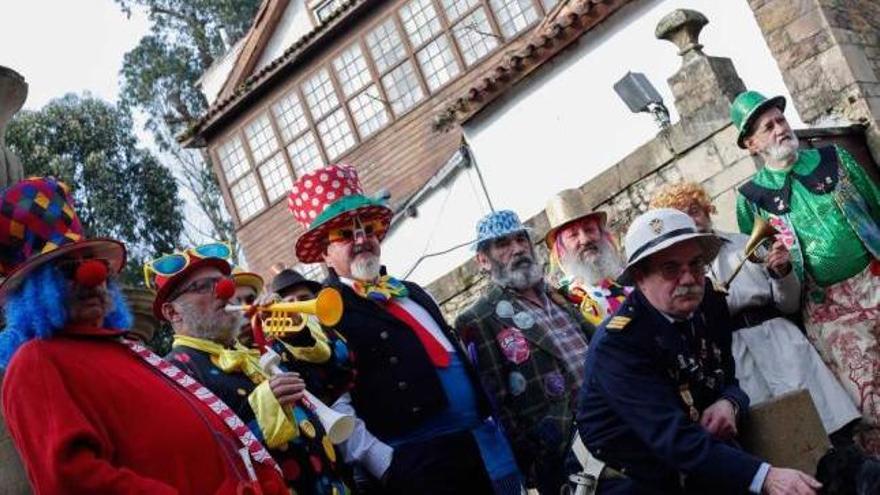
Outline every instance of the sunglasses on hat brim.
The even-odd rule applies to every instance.
[[[222,242],[215,242],[202,245],[179,252],[168,254],[147,262],[144,266],[144,275],[147,288],[156,289],[154,282],[155,276],[170,277],[182,272],[196,260],[213,258],[227,261],[231,260],[232,250],[229,244]]]

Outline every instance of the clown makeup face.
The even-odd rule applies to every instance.
[[[380,257],[381,250],[378,236],[380,231],[375,220],[363,220],[356,216],[350,227],[345,227],[332,230],[329,234],[327,249],[323,256],[325,263],[343,277],[366,281],[374,280],[379,277],[381,268]]]
[[[562,268],[566,275],[578,278],[589,284],[597,284],[603,279],[617,277],[622,270],[622,263],[609,239],[596,220],[592,218],[588,218],[573,222],[563,227],[557,234],[555,248]]]
[[[64,259],[55,263],[67,281],[67,303],[69,323],[98,326],[103,323],[105,316],[113,309],[113,302],[107,288],[107,282],[105,281],[93,287],[82,285],[77,282],[76,270],[85,260]]]
[[[477,260],[482,269],[488,272],[496,284],[503,287],[509,287],[515,290],[524,290],[537,286],[543,279],[543,271],[541,265],[537,262],[529,235],[525,232],[519,232],[488,241],[486,246],[480,248],[477,253]]]
[[[772,107],[757,118],[752,126],[752,134],[743,141],[749,151],[762,157],[767,165],[773,168],[782,169],[786,168],[796,161],[799,144],[798,139],[789,125],[783,113],[777,107]]]
[[[651,304],[657,309],[671,316],[679,318],[688,318],[697,308],[702,301],[704,294],[704,283],[706,264],[702,247],[696,239],[690,239],[677,244],[652,255],[637,268],[634,273],[636,284]]]
[[[231,345],[242,325],[240,314],[226,312],[224,308],[229,301],[216,298],[213,289],[217,282],[226,278],[218,268],[207,266],[195,271],[180,283],[177,297],[161,306],[163,314],[168,320],[176,333],[209,340],[226,345]]]

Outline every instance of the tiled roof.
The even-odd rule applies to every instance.
[[[447,130],[456,124],[464,122],[484,108],[508,89],[527,76],[584,34],[600,23],[631,0],[563,0],[549,13],[538,27],[524,41],[520,48],[514,50],[491,68],[459,97],[446,106],[435,118],[433,126],[438,130]]]
[[[280,70],[296,60],[301,54],[334,29],[346,15],[352,12],[355,8],[376,0],[347,0],[334,11],[323,23],[301,37],[276,58],[245,79],[232,93],[224,97],[218,98],[196,122],[182,134],[177,139],[185,145],[192,145],[199,135],[230,110],[234,108],[256,89],[270,81]]]

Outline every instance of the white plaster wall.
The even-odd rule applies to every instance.
[[[289,47],[314,28],[309,14],[305,5],[305,0],[290,0],[286,9],[255,67],[255,72],[279,56]]]
[[[210,105],[215,102],[225,83],[245,42],[244,36],[230,49],[224,54],[222,58],[214,62],[200,78],[198,82],[202,93],[205,97]]]
[[[579,45],[540,70],[538,74],[511,90],[501,103],[497,102],[465,125],[465,133],[496,209],[514,209],[524,220],[542,210],[548,198],[561,189],[580,186],[658,134],[651,115],[632,114],[611,88],[628,70],[645,73],[664,98],[675,122],[678,118],[666,79],[678,70],[681,60],[674,45],[654,37],[655,26],[662,17],[677,8],[690,8],[703,12],[710,21],[700,36],[708,55],[731,57],[745,85],[769,94],[790,96],[746,0],[657,0],[636,2],[615,14],[610,20],[581,39]],[[475,221],[489,211],[481,190],[468,184],[475,177],[472,170],[460,176],[446,189],[435,191],[420,208],[420,218],[405,220],[386,240],[382,257],[392,274],[402,275],[423,252],[438,252],[473,237]],[[420,283],[429,283],[473,255],[466,247],[425,261],[409,278]],[[803,124],[790,105],[787,115],[796,127]]]
[[[418,205],[418,217],[406,218],[391,231],[382,244],[382,259],[390,274],[403,277],[422,255],[447,249],[474,239],[476,221],[491,210],[482,191],[475,168],[468,167],[459,169],[443,186],[436,189]],[[407,278],[420,284],[427,284],[472,257],[474,252],[469,246],[459,248],[447,254],[424,259]]]

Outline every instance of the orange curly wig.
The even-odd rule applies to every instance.
[[[666,184],[659,189],[651,200],[649,206],[651,209],[662,208],[673,208],[685,212],[693,205],[697,205],[702,208],[709,214],[715,213],[717,211],[705,189],[697,183],[689,182],[676,183]]]

